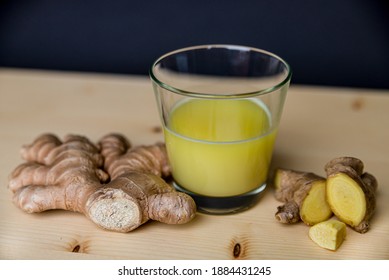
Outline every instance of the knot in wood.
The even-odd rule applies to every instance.
[[[236,243],[233,248],[233,254],[234,258],[238,258],[240,256],[241,252],[241,247],[240,243]]]

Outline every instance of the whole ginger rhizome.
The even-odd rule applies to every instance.
[[[196,205],[191,197],[183,193],[179,193],[161,178],[171,175],[164,144],[159,143],[148,146],[140,146],[132,148],[129,142],[124,136],[117,134],[110,134],[103,137],[96,145],[83,136],[75,135],[67,135],[63,141],[53,134],[45,134],[36,138],[32,144],[24,146],[21,151],[22,158],[26,161],[20,165],[11,173],[8,186],[13,193],[13,203],[26,212],[34,213],[52,209],[62,209],[82,213],[96,224],[104,229],[121,232],[132,231],[150,219],[170,224],[183,224],[192,220],[196,212]]]

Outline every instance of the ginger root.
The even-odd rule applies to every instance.
[[[346,227],[345,223],[341,222],[337,220],[327,220],[312,226],[309,230],[309,236],[311,239],[313,241],[321,247],[327,249],[334,251],[338,249],[346,237],[347,233]]]
[[[327,199],[330,206],[335,215],[342,221],[349,225],[356,231],[360,233],[365,233],[369,230],[370,224],[370,220],[375,212],[376,204],[376,200],[375,195],[377,187],[377,181],[375,177],[368,173],[363,173],[364,166],[362,161],[356,158],[350,157],[340,157],[328,162],[325,167],[327,175]]]
[[[375,211],[376,205],[376,191],[378,184],[376,178],[372,175],[364,171],[364,165],[362,161],[353,157],[340,157],[332,160],[325,165],[325,170],[327,175],[326,179],[312,173],[281,169],[277,169],[274,178],[275,196],[277,200],[284,202],[284,205],[278,207],[275,215],[277,220],[283,223],[294,223],[303,220],[306,224],[311,226],[309,233],[310,238],[321,247],[331,250],[337,250],[342,243],[346,236],[346,224],[359,233],[364,233],[368,231],[370,226],[370,221]],[[340,220],[328,220],[333,214]]]
[[[13,198],[14,204],[26,212],[33,213],[53,209],[63,209],[83,213],[99,226],[105,229],[122,232],[128,232],[138,227],[149,219],[153,219],[170,224],[179,224],[188,222],[195,216],[196,206],[192,198],[176,191],[160,177],[169,175],[169,168],[165,149],[163,145],[159,144],[131,149],[129,142],[121,135],[111,135],[104,137],[100,143],[102,154],[99,147],[90,142],[87,138],[76,135],[67,135],[63,142],[53,134],[44,134],[37,138],[32,144],[24,146],[21,151],[21,155],[27,162],[20,165],[11,173],[8,186],[14,194]],[[102,169],[105,163],[108,173]]]
[[[274,178],[275,193],[276,199],[284,203],[284,205],[278,207],[275,215],[276,219],[282,223],[295,223],[301,220],[308,225],[313,225],[326,220],[332,216],[332,212],[326,200],[326,194],[325,187],[326,183],[325,179],[313,173],[304,172],[282,169],[277,169]]]
[[[140,225],[150,219],[169,224],[181,224],[192,220],[196,212],[196,206],[194,201],[189,195],[179,192],[160,178],[171,175],[170,164],[169,166],[165,145],[160,143],[150,146],[139,146],[131,149],[127,140],[122,136],[118,134],[110,134],[100,139],[101,152],[105,159],[104,166],[113,181],[111,183],[118,180],[122,181],[126,180],[129,188],[131,188],[133,196],[135,196],[143,210],[140,220]]]

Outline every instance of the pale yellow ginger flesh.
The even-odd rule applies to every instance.
[[[329,203],[332,207],[332,209],[336,216],[340,217],[343,221],[351,226],[355,226],[359,225],[365,216],[366,212],[366,201],[364,192],[358,184],[346,174],[341,173],[336,176],[328,178],[328,193],[327,198]]]
[[[327,175],[327,182],[326,189],[327,199],[330,206],[335,215],[342,221],[349,225],[356,231],[360,233],[366,233],[370,227],[370,222],[376,209],[376,191],[378,184],[376,178],[371,174],[363,171],[363,164],[361,160],[351,157],[341,157],[333,160],[326,164],[325,168]]]
[[[285,203],[278,207],[275,216],[278,221],[282,223],[292,224],[301,220],[308,225],[312,225],[328,219],[332,216],[332,212],[326,200],[326,194],[325,190],[326,186],[326,180],[323,178],[313,173],[304,172],[282,169],[277,169],[274,178],[274,184],[276,191],[275,195],[277,200]]]
[[[323,180],[317,180],[312,186],[310,190],[300,206],[300,216],[303,222],[309,225],[313,225],[326,220],[330,218],[333,213],[330,207],[325,198],[326,196],[326,182]]]
[[[309,237],[318,245],[323,248],[334,251],[338,249],[346,238],[347,232],[346,228],[346,224],[340,221],[336,220],[328,220],[317,224],[311,227],[309,231]]]

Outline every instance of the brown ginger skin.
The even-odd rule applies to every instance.
[[[63,209],[83,213],[99,226],[105,229],[122,232],[128,232],[138,227],[149,219],[154,219],[168,223],[185,223],[193,218],[195,211],[195,205],[192,199],[184,196],[185,202],[173,204],[165,203],[157,206],[152,206],[158,196],[167,197],[182,197],[159,176],[163,174],[167,175],[169,171],[163,145],[143,147],[139,150],[126,153],[131,147],[123,136],[119,137],[125,145],[118,146],[122,153],[131,154],[127,159],[129,168],[121,169],[121,165],[116,165],[116,170],[126,170],[115,177],[108,184],[109,176],[103,169],[104,155],[100,153],[99,148],[84,137],[75,135],[69,135],[62,141],[52,134],[44,134],[39,137],[30,145],[24,146],[21,151],[22,156],[27,162],[20,165],[10,174],[9,187],[14,194],[13,200],[16,206],[29,213],[40,212],[52,209]],[[119,154],[118,150],[108,145],[115,153]],[[185,214],[179,213],[185,207]]]
[[[375,177],[371,174],[364,171],[364,164],[360,159],[352,157],[339,157],[328,162],[324,168],[327,174],[327,197],[330,205],[333,211],[338,218],[350,226],[356,231],[360,233],[366,233],[370,227],[370,221],[375,212],[376,206],[376,192],[378,183]],[[351,198],[355,200],[350,203]]]
[[[305,177],[310,176],[308,172],[301,172],[292,170],[282,169],[280,168],[276,170],[274,179],[275,195],[276,199],[281,202],[286,203],[277,207],[277,211],[275,215],[276,219],[280,222],[289,224],[296,223],[300,221],[299,210],[299,205],[295,202],[294,197],[295,192],[300,188],[301,182],[305,181]]]
[[[101,169],[103,165],[103,157],[99,153],[98,148],[83,137],[71,135],[66,137],[62,143],[55,135],[49,134],[44,134],[39,137],[30,145],[26,145],[22,147],[21,152],[22,158],[28,161],[15,168],[10,175],[8,187],[14,193],[13,202],[20,208],[26,212],[30,213],[39,212],[52,209],[63,209],[83,213],[87,216],[86,202],[90,195],[96,191],[98,187],[109,179],[109,175]]]

